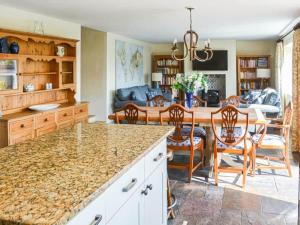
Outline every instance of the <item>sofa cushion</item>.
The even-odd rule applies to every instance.
[[[132,91],[130,95],[130,100],[136,100],[136,96],[135,91]]]
[[[268,94],[265,99],[263,103],[263,104],[270,105],[274,105],[272,106],[276,105],[279,101],[280,103],[280,98],[278,94],[279,93],[274,92],[269,94]]]
[[[130,100],[131,93],[134,91],[134,87],[129,87],[131,88],[125,88],[117,89],[117,95],[119,99],[119,100],[123,101],[127,101]]]
[[[242,99],[246,101],[250,104],[253,103],[260,95],[262,91],[263,90],[250,90],[248,94]]]

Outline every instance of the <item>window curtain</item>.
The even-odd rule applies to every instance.
[[[282,85],[282,70],[284,59],[284,51],[283,42],[282,40],[278,42],[277,43],[276,47],[275,72],[275,87],[276,89],[279,93],[282,100],[284,99],[284,95]],[[283,109],[283,101],[281,101],[282,107]]]
[[[300,105],[300,29],[296,29],[294,33],[293,40],[293,82],[292,89],[293,111],[292,132],[292,151],[300,152],[300,108],[299,110]]]

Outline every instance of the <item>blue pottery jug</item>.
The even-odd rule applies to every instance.
[[[10,52],[13,54],[18,54],[19,52],[19,46],[17,42],[12,42],[10,46]]]
[[[7,38],[3,37],[5,38],[0,38],[0,53],[7,53],[5,54],[10,53],[9,48],[8,42]]]

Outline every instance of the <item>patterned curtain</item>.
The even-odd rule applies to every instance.
[[[300,104],[300,29],[296,29],[294,33],[293,40],[293,87],[292,85],[293,93],[293,112],[292,133],[292,150],[295,151],[299,152],[300,150],[300,108],[299,110]]]

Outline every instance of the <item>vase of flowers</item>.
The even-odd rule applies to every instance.
[[[182,91],[185,93],[186,97],[186,105],[188,108],[192,108],[193,102],[193,94],[199,89],[207,89],[207,76],[206,76],[201,73],[193,73],[192,75],[188,76],[181,75],[176,77],[176,80],[172,87],[173,89],[177,90]]]

